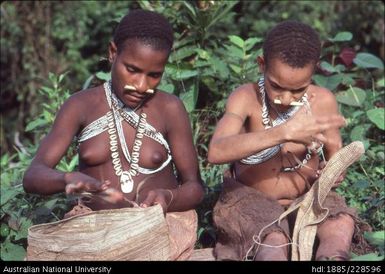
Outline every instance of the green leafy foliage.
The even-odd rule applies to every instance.
[[[377,34],[384,32],[380,29],[384,7],[375,1],[346,4],[342,1],[334,1],[327,5],[313,1],[296,1],[295,6],[289,1],[149,1],[105,2],[92,1],[88,2],[65,2],[58,5],[52,2],[2,2],[1,65],[10,69],[1,71],[2,91],[2,109],[6,115],[1,125],[1,260],[22,260],[25,255],[27,226],[34,224],[59,220],[68,209],[68,199],[62,194],[46,197],[26,194],[21,186],[22,176],[35,152],[40,141],[47,133],[61,104],[76,90],[85,89],[111,78],[108,65],[103,65],[107,52],[107,46],[114,26],[129,9],[142,8],[157,11],[165,15],[173,24],[175,31],[175,43],[161,83],[158,88],[180,97],[190,115],[202,178],[205,185],[205,198],[198,208],[199,223],[197,247],[214,246],[216,232],[212,222],[212,210],[221,189],[222,175],[228,165],[212,165],[207,162],[208,145],[215,126],[223,113],[226,100],[231,91],[243,83],[256,81],[259,75],[256,57],[262,53],[261,48],[265,32],[278,22],[287,19],[296,19],[312,25],[320,32],[323,48],[320,66],[313,78],[314,83],[329,89],[336,95],[340,110],[347,121],[347,126],[341,130],[344,144],[357,140],[364,142],[366,154],[347,171],[346,179],[337,191],[346,198],[349,205],[358,209],[360,216],[372,226],[374,232],[365,236],[379,252],[354,257],[355,260],[383,260],[384,206],[384,96],[383,57],[378,49],[374,55],[373,48],[381,48],[382,37]],[[78,156],[72,146],[57,168],[63,171],[71,171],[77,168]],[[352,48],[355,55],[350,62],[345,63],[341,56],[345,48]],[[22,141],[17,143],[13,141],[20,134]]]
[[[1,260],[23,260],[25,256],[25,249],[27,245],[28,228],[34,224],[56,221],[63,217],[64,213],[68,210],[69,202],[64,194],[58,194],[47,197],[43,197],[25,193],[22,184],[22,179],[24,172],[29,165],[33,155],[36,151],[38,142],[25,147],[23,146],[17,148],[17,153],[10,156],[7,153],[1,156],[1,201],[0,205],[1,223]],[[52,124],[59,108],[69,96],[68,90],[64,90],[61,86],[66,74],[56,75],[50,73],[48,84],[39,90],[39,94],[44,97],[44,101],[49,102],[42,105],[41,113],[27,125],[26,131],[33,131],[37,141],[46,135]],[[58,169],[67,172],[74,170],[77,166],[79,158],[72,147],[57,166]]]

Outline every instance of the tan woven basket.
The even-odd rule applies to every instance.
[[[167,224],[160,205],[156,205],[148,208],[141,208],[139,207],[96,211],[79,215],[63,220],[51,223],[35,225],[29,228],[28,236],[27,261],[42,260],[54,260],[59,261],[74,260],[103,260],[107,261],[122,260],[168,260],[170,255],[170,245]]]

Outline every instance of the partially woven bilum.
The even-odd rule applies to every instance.
[[[286,215],[294,209],[298,208],[298,211],[293,233],[292,258],[293,261],[300,260],[311,260],[313,250],[313,246],[318,224],[326,218],[329,210],[323,207],[323,203],[330,190],[340,175],[352,164],[359,159],[361,155],[365,152],[362,142],[355,141],[339,150],[336,154],[334,154],[323,169],[319,178],[305,195],[292,204],[290,208],[283,214]]]
[[[145,261],[150,260],[168,260],[170,255],[170,244],[168,234],[168,229],[162,209],[160,205],[145,208],[136,207],[110,210],[103,210],[87,213],[56,222],[44,224],[36,225],[29,228],[28,237],[27,260],[54,260],[59,261],[74,260],[89,260],[93,261],[100,260],[110,261],[119,260],[141,260]]]

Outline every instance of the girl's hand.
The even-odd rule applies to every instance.
[[[140,205],[141,207],[145,207],[152,206],[157,204],[161,204],[164,213],[166,213],[169,207],[173,200],[173,194],[171,190],[167,189],[157,189],[153,190],[150,190],[147,195],[147,196],[144,200]]]

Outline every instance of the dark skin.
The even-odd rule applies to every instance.
[[[240,182],[262,192],[282,205],[288,206],[297,198],[307,192],[309,186],[313,184],[324,165],[315,154],[307,164],[307,167],[303,167],[295,172],[283,172],[282,168],[296,165],[295,156],[302,161],[306,153],[306,148],[312,146],[312,141],[323,142],[326,161],[342,147],[342,143],[339,128],[345,124],[344,119],[338,112],[338,107],[334,96],[330,91],[312,84],[311,80],[315,64],[310,63],[302,68],[293,68],[276,58],[269,61],[268,67],[263,58],[259,57],[258,62],[265,79],[265,90],[268,103],[271,107],[269,113],[271,119],[276,119],[277,112],[283,112],[288,109],[291,102],[299,101],[306,92],[310,101],[311,115],[304,106],[284,124],[266,130],[262,122],[262,103],[257,84],[245,84],[234,91],[230,96],[227,102],[225,114],[219,122],[210,143],[208,158],[210,162],[219,164],[231,162],[235,162],[235,170],[237,178]],[[342,252],[349,252],[354,226],[354,222],[350,216],[343,214],[334,219],[329,219],[318,226],[318,236],[320,244],[315,257],[332,257]],[[254,165],[241,164],[239,160],[267,148],[283,143],[280,153],[265,162]],[[256,260],[288,260],[288,250],[287,246],[276,248],[261,246],[256,256]],[[279,232],[272,232],[263,239],[263,244],[275,246],[288,244],[288,240],[284,234]],[[274,104],[274,99],[279,99],[282,104],[278,105]]]
[[[111,71],[113,91],[122,102],[133,109],[137,107],[138,114],[142,111],[147,114],[147,121],[164,136],[169,145],[174,163],[178,173],[178,181],[170,164],[157,173],[148,175],[140,174],[134,177],[134,188],[132,192],[126,194],[121,192],[119,180],[114,171],[111,159],[109,143],[109,135],[106,131],[81,143],[79,147],[79,171],[66,173],[58,171],[55,167],[68,149],[74,137],[88,124],[107,113],[109,109],[104,92],[103,85],[75,93],[62,106],[49,133],[42,141],[34,159],[25,174],[23,184],[26,192],[48,195],[65,191],[69,194],[83,194],[87,192],[92,193],[92,200],[86,205],[95,210],[118,208],[130,206],[126,201],[137,201],[143,208],[160,203],[164,212],[189,210],[195,207],[203,198],[203,192],[196,153],[193,143],[191,129],[188,116],[183,104],[179,98],[156,89],[160,82],[170,52],[163,50],[157,50],[136,40],[130,40],[125,42],[119,51],[112,41],[109,47],[109,58],[112,65]],[[167,158],[167,151],[163,146],[148,137],[144,137],[140,152],[139,163],[141,167],[152,169],[159,167]],[[128,148],[131,153],[136,130],[123,121],[123,129]],[[119,151],[124,170],[128,170],[129,166],[119,145]],[[122,88],[127,84],[134,86],[137,91],[127,91]],[[137,195],[137,185],[145,180]],[[147,89],[155,89],[155,94],[148,94]]]

